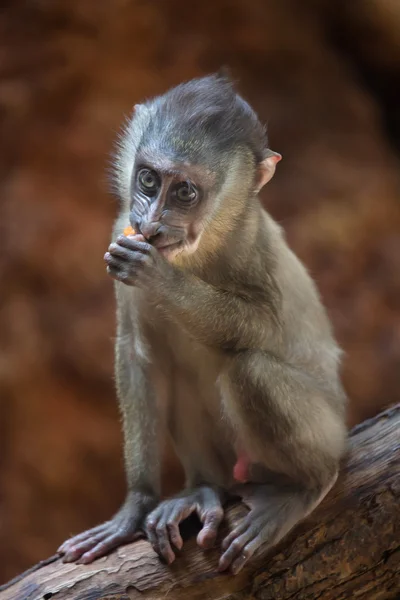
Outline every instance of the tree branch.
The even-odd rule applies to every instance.
[[[357,427],[351,432],[348,455],[337,484],[318,509],[270,553],[254,561],[237,576],[219,574],[216,570],[220,553],[218,548],[204,553],[199,550],[193,537],[194,523],[189,521],[185,528],[186,543],[179,557],[171,567],[162,564],[146,541],[142,540],[126,546],[88,566],[64,564],[55,556],[44,561],[0,588],[0,600],[48,600],[53,597],[59,600],[128,600],[140,598],[179,600],[248,599],[271,600],[343,600],[348,598],[389,600],[399,598],[400,586],[400,404]],[[220,537],[244,516],[246,509],[237,503],[227,510],[227,523]]]

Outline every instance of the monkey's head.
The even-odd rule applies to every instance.
[[[224,212],[230,215],[229,223],[238,222],[250,202],[255,202],[257,193],[273,175],[280,155],[269,150],[266,132],[252,108],[236,92],[231,81],[224,76],[216,75],[190,81],[173,88],[163,95],[135,107],[134,114],[121,136],[116,164],[116,179],[117,191],[134,229],[139,232],[168,258],[172,259],[178,254],[195,252],[206,230],[222,223]]]

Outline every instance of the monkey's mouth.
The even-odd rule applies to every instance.
[[[158,246],[157,249],[163,256],[167,258],[175,256],[181,249],[183,245],[183,241],[181,240],[176,242],[175,242],[163,245],[164,246]]]

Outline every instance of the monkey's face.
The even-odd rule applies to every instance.
[[[207,213],[207,206],[211,197],[215,179],[209,170],[183,162],[172,161],[163,157],[157,160],[148,158],[143,153],[136,158],[131,181],[131,193],[130,220],[133,228],[140,233],[169,260],[182,253],[193,253],[198,247],[204,227],[204,218]]]

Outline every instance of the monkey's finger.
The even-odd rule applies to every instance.
[[[130,270],[129,273],[125,267],[121,265],[109,264],[107,267],[107,272],[110,277],[117,281],[119,281],[127,285],[134,285],[135,279],[135,273]]]
[[[101,541],[107,536],[107,530],[105,530],[89,537],[85,540],[70,546],[66,552],[63,557],[63,562],[73,562],[80,558],[84,553],[93,548]]]
[[[205,512],[201,518],[203,524],[203,528],[199,533],[197,537],[197,542],[199,546],[205,549],[211,548],[214,544],[216,539],[219,527],[223,519],[224,514],[223,507],[217,506]]]
[[[248,543],[247,543],[236,560],[233,561],[231,568],[232,573],[236,575],[243,567],[246,563],[253,555],[259,546],[260,545],[256,537]]]
[[[107,537],[98,543],[90,550],[84,553],[81,557],[77,562],[77,564],[88,564],[94,561],[95,559],[105,555],[111,550],[125,543],[125,544],[136,540],[141,537],[141,533],[137,532],[128,538],[125,534],[112,534]]]
[[[119,245],[119,244],[112,243],[109,247],[104,257],[105,258],[106,262],[109,255],[115,257],[113,256],[120,258],[120,259],[129,260],[130,257],[132,253],[132,251]]]
[[[179,550],[183,547],[183,540],[180,533],[179,527],[180,523],[188,517],[194,512],[195,508],[195,504],[187,505],[180,505],[178,504],[172,511],[167,520],[167,526],[169,533],[170,539],[173,545]]]
[[[133,251],[147,254],[152,252],[154,249],[148,242],[137,239],[133,237],[127,237],[121,236],[117,238],[117,244],[126,248]]]
[[[181,536],[179,527],[180,521],[173,521],[167,523],[167,527],[170,540],[172,544],[177,550],[181,550],[183,546],[183,540]]]
[[[147,538],[154,550],[158,555],[161,555],[160,548],[159,549],[158,539],[156,531],[156,528],[158,524],[159,519],[159,515],[155,511],[146,519],[145,526],[145,530]]]
[[[116,275],[118,279],[125,281],[128,279],[132,279],[132,275],[135,275],[137,268],[143,260],[143,255],[126,250],[127,254],[125,257],[115,256],[108,253],[104,254],[104,259],[107,265],[108,272],[111,276]]]
[[[74,546],[79,543],[106,529],[109,525],[109,521],[94,528],[90,529],[67,540],[63,542],[63,544],[58,548],[57,552],[62,553],[66,552],[70,546]]]
[[[119,257],[114,256],[107,252],[104,256],[104,260],[108,266],[121,269],[126,268],[127,261]]]
[[[253,540],[259,533],[256,527],[249,525],[245,532],[241,535],[233,539],[228,548],[221,557],[219,562],[218,569],[219,571],[223,571],[229,568],[234,561],[240,559],[243,564],[247,561],[250,556],[245,548],[249,542]]]
[[[146,532],[148,539],[154,550],[159,556],[165,559],[168,564],[170,564],[175,560],[175,555],[170,544],[167,529],[166,524],[162,525],[151,521],[146,526]]]
[[[107,273],[112,277],[115,279],[122,279],[123,277],[124,272],[120,265],[112,264],[108,264],[107,267]]]
[[[159,554],[166,560],[167,564],[171,564],[175,559],[175,554],[172,549],[169,537],[169,533],[165,522],[161,522],[156,526],[157,545],[159,549]]]
[[[107,269],[107,273],[114,279],[118,281],[124,281],[124,272],[118,267],[113,266],[108,264]]]
[[[229,547],[233,540],[238,537],[242,534],[247,530],[249,525],[246,518],[240,524],[225,537],[221,544],[222,549],[225,550]]]

